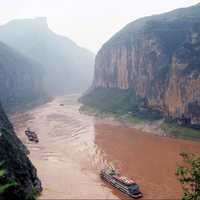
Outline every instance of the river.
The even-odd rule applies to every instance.
[[[20,138],[30,151],[30,158],[37,169],[38,175],[42,181],[43,189],[40,199],[124,199],[128,197],[102,181],[99,177],[99,170],[108,165],[114,166],[124,175],[134,178],[139,185],[144,195],[143,199],[176,199],[180,197],[182,191],[175,175],[176,168],[179,162],[181,162],[179,153],[183,151],[187,151],[195,153],[200,153],[200,142],[191,141],[158,136],[128,127],[116,121],[111,122],[106,120],[99,119],[79,113],[79,109],[80,105],[77,101],[78,95],[74,94],[56,98],[52,101],[28,111],[14,114],[11,118],[17,133]],[[24,130],[29,127],[37,132],[40,142],[37,144],[29,142],[24,134]]]

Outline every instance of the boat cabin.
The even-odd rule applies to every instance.
[[[123,176],[114,175],[113,177],[117,180],[126,185],[129,186],[133,184],[136,184],[134,180],[132,179],[128,179],[127,177]]]

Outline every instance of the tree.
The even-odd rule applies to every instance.
[[[12,181],[4,180],[6,177],[6,171],[7,170],[3,169],[2,165],[3,167],[3,163],[0,163],[0,195],[4,194],[5,193],[8,188],[9,190],[9,188],[17,185],[16,182]]]
[[[200,200],[200,156],[194,155],[195,154],[184,153],[179,154],[182,156],[184,162],[183,165],[178,167],[176,173],[181,184],[184,192],[182,199],[183,200]]]

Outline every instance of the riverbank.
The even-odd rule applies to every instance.
[[[196,141],[185,140],[167,137],[162,137],[147,133],[135,128],[129,128],[128,123],[119,122],[112,117],[108,118],[101,118],[80,114],[79,109],[81,105],[77,101],[79,95],[67,95],[62,97],[56,98],[52,101],[22,113],[17,113],[12,117],[12,121],[20,139],[26,145],[30,152],[29,157],[37,169],[38,175],[42,181],[43,191],[39,199],[126,199],[127,196],[102,181],[99,176],[99,171],[107,166],[112,166],[120,171],[122,175],[129,177],[133,177],[140,186],[145,199],[179,199],[182,193],[179,181],[175,175],[177,163],[181,161],[179,154],[182,152],[190,152],[196,154],[200,154],[200,143]],[[40,143],[31,143],[24,134],[24,130],[29,127],[37,133]],[[146,129],[150,128],[147,125]]]
[[[50,102],[55,98],[49,96],[45,98],[40,98],[40,99],[28,102],[21,105],[21,104],[9,107],[10,108],[5,108],[5,110],[8,116],[16,115],[14,114],[17,113],[22,113],[35,108],[44,104]]]
[[[108,122],[118,121],[124,125],[131,128],[131,127],[142,131],[160,136],[167,137],[172,137],[185,139],[192,140],[196,140],[200,141],[200,130],[195,129],[177,124],[173,122],[166,122],[163,118],[157,119],[148,117],[146,118],[143,116],[137,116],[137,114],[127,113],[127,114],[108,112],[103,112],[99,110],[96,108],[84,105],[82,105],[79,110],[82,113],[92,116],[96,117],[102,120],[106,120]]]

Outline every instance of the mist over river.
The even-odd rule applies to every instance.
[[[30,158],[37,169],[38,173],[43,185],[43,192],[39,199],[122,199],[130,197],[123,194],[102,181],[99,177],[99,170],[108,165],[111,165],[118,169],[123,175],[134,178],[139,185],[144,195],[144,199],[175,199],[180,198],[181,192],[181,188],[176,178],[175,173],[177,165],[180,161],[179,153],[183,151],[187,151],[195,153],[200,153],[200,142],[156,136],[152,134],[142,132],[133,128],[127,127],[119,122],[115,121],[111,122],[106,120],[99,119],[79,113],[80,104],[76,101],[80,95],[74,94],[57,98],[50,102],[23,113],[17,113],[12,116],[11,119],[20,138],[30,151]],[[40,142],[37,144],[29,142],[23,131],[28,127],[32,128],[38,135]],[[64,103],[64,106],[59,105]]]

